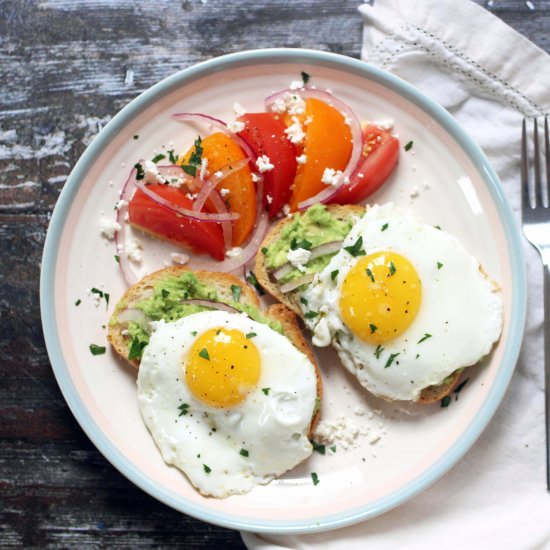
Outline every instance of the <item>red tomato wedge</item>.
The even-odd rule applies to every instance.
[[[153,235],[189,249],[196,253],[206,253],[216,260],[221,261],[225,259],[225,249],[221,226],[217,223],[193,220],[180,215],[153,200],[138,188],[128,205],[129,221],[131,225]],[[185,196],[184,192],[176,188],[161,184],[154,184],[147,186],[157,194],[175,205],[188,209],[192,208],[193,201]]]
[[[239,218],[233,223],[233,246],[239,246],[244,243],[253,230],[256,216],[256,195],[251,173],[251,169],[248,165],[229,175],[218,184],[217,190],[225,189],[229,192],[224,198],[231,212],[239,213]],[[203,139],[201,145],[203,150],[202,159],[208,158],[208,170],[211,175],[230,163],[246,158],[246,156],[240,147],[225,134],[219,132],[210,135]],[[195,149],[193,146],[183,157],[178,160],[178,164],[186,165]]]
[[[290,203],[291,210],[297,210],[298,204],[316,195],[327,186],[321,180],[326,168],[343,171],[347,164],[351,154],[352,148],[350,127],[345,123],[344,117],[337,109],[318,99],[310,98],[306,100],[305,114],[301,117],[306,135],[303,146],[303,152],[307,158],[306,163],[298,165]],[[304,123],[309,119],[309,125]]]
[[[362,155],[357,168],[350,178],[350,183],[342,185],[336,194],[330,201],[332,203],[347,204],[360,202],[376,191],[387,179],[397,164],[399,152],[399,140],[388,131],[381,129],[373,125],[367,125],[363,130],[363,138],[364,142]]]
[[[257,157],[264,155],[270,159],[270,163],[274,165],[273,169],[263,173],[264,181],[264,204],[268,210],[270,219],[274,217],[290,199],[291,193],[291,188],[296,172],[297,165],[296,158],[297,154],[296,147],[289,140],[285,133],[286,125],[280,116],[274,113],[246,113],[238,119],[245,123],[245,129],[238,134],[251,148]]]

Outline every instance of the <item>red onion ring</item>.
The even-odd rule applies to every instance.
[[[224,260],[223,262],[212,265],[212,262],[202,260],[192,261],[190,267],[193,269],[214,269],[221,272],[232,272],[238,269],[247,263],[256,253],[264,237],[268,224],[268,213],[262,208],[263,200],[263,179],[260,175],[257,185],[256,194],[256,213],[255,228],[246,245],[238,256]]]
[[[127,308],[117,315],[119,323],[127,323],[133,321],[137,323],[142,327],[145,332],[150,333],[151,331],[149,325],[149,323],[153,320],[142,311],[136,308]]]
[[[200,122],[205,123],[223,133],[237,143],[244,152],[246,156],[255,160],[256,156],[248,144],[238,135],[230,131],[227,126],[226,123],[216,118],[200,113],[178,113],[171,116],[176,121],[185,123],[188,122],[193,123]]]
[[[225,303],[215,301],[199,299],[192,299],[188,300],[183,300],[181,303],[184,305],[188,304],[206,307],[231,313],[241,313],[241,311]]]
[[[133,168],[128,179],[144,193],[155,202],[164,206],[170,210],[181,215],[195,220],[209,222],[216,222],[231,221],[236,219],[240,216],[235,213],[230,213],[226,211],[225,213],[215,213],[198,212],[178,206],[166,199],[160,196],[149,188],[143,181],[136,178],[137,170]]]
[[[311,273],[297,279],[291,281],[283,285],[278,289],[285,294],[294,290],[304,284],[310,283],[313,279],[315,275],[314,273]]]
[[[334,241],[322,244],[312,249],[309,257],[308,262],[313,260],[321,256],[339,251],[344,241],[339,241]],[[277,280],[279,280],[289,273],[295,269],[295,267],[289,261],[284,264],[272,272],[273,277]]]
[[[196,198],[192,208],[193,211],[201,211],[206,201],[209,197],[211,192],[220,182],[233,173],[238,171],[249,163],[251,159],[247,157],[238,161],[227,164],[217,171],[209,178],[203,184]]]
[[[337,109],[341,114],[349,120],[349,124],[352,136],[352,151],[346,167],[342,173],[339,184],[325,188],[316,195],[305,200],[298,204],[298,209],[302,210],[316,203],[326,203],[335,195],[341,185],[348,180],[357,166],[360,160],[363,147],[363,139],[361,125],[357,117],[351,108],[345,103],[328,92],[310,88],[305,88],[298,90],[286,89],[272,94],[265,99],[266,110],[271,111],[271,107],[277,99],[283,99],[287,93],[299,96],[306,99],[313,98],[321,100]]]

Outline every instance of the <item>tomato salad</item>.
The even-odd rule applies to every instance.
[[[387,180],[398,160],[399,141],[390,131],[371,124],[362,125],[350,107],[327,91],[321,91],[308,84],[309,76],[303,73],[303,84],[295,83],[289,88],[270,95],[265,101],[266,112],[248,113],[242,112],[229,124],[204,114],[184,113],[172,115],[176,121],[208,128],[204,137],[198,136],[186,153],[179,155],[169,152],[169,164],[159,164],[167,155],[158,155],[151,160],[141,160],[135,164],[121,194],[125,206],[118,210],[117,221],[127,220],[134,227],[199,254],[208,254],[214,261],[194,262],[193,267],[229,272],[241,267],[254,258],[271,218],[304,209],[316,203],[350,204],[363,201]],[[128,284],[134,282],[125,257],[120,255],[119,262]],[[124,231],[118,231],[117,247],[123,248]]]

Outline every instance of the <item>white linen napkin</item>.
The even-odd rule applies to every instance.
[[[441,479],[418,496],[386,514],[356,525],[335,531],[307,535],[281,536],[242,534],[246,546],[253,550],[298,549],[372,549],[466,548],[501,549],[550,548],[550,494],[546,492],[545,475],[542,304],[542,270],[538,254],[525,242],[529,290],[527,325],[519,363],[503,402],[488,427],[464,458]],[[523,116],[541,116],[550,113],[550,57],[487,11],[467,0],[428,0],[420,3],[407,0],[375,0],[374,5],[362,5],[359,10],[364,19],[362,59],[377,67],[387,70],[410,82],[447,109],[485,152],[498,174],[520,225],[520,127]]]

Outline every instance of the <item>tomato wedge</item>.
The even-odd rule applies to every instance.
[[[131,225],[155,236],[192,250],[196,253],[207,253],[213,258],[220,261],[224,260],[225,250],[222,230],[219,223],[194,220],[180,215],[153,200],[141,190],[137,189],[128,206],[129,221]],[[151,184],[148,188],[163,198],[178,206],[188,209],[192,208],[193,201],[185,196],[184,192],[176,188],[161,184]]]
[[[363,130],[363,139],[364,143],[362,155],[357,168],[350,178],[350,183],[342,185],[335,196],[329,202],[343,204],[356,203],[361,201],[376,191],[388,178],[398,161],[399,149],[399,140],[388,131],[373,125],[367,125]]]
[[[274,166],[272,170],[263,173],[264,179],[264,204],[267,208],[271,219],[289,202],[291,194],[291,188],[296,172],[297,164],[296,159],[297,153],[295,145],[291,143],[285,133],[286,125],[279,115],[272,113],[246,113],[238,119],[245,123],[245,128],[239,134],[251,148],[257,157],[264,155],[268,157]]]
[[[256,199],[255,188],[252,178],[250,166],[246,166],[231,174],[221,181],[216,188],[219,192],[223,189],[228,190],[222,194],[231,212],[239,213],[240,217],[233,223],[233,246],[239,246],[244,243],[253,230],[256,214]],[[202,151],[202,159],[208,159],[208,172],[212,174],[230,163],[247,157],[239,146],[225,134],[218,132],[203,139],[201,143]],[[183,157],[178,160],[178,164],[185,165],[189,163],[192,155],[197,149],[194,145]]]
[[[296,210],[299,203],[317,194],[327,186],[322,181],[323,174],[326,168],[343,171],[347,164],[351,154],[352,148],[350,127],[345,123],[345,118],[337,109],[318,99],[308,98],[306,102],[306,108],[303,117],[304,130],[306,134],[303,145],[303,152],[307,158],[306,163],[298,165],[290,203],[291,210]]]

